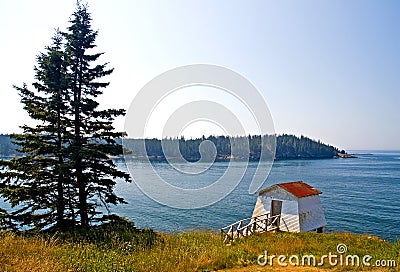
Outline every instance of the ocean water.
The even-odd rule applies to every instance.
[[[301,180],[322,191],[321,199],[327,221],[327,232],[340,232],[345,231],[362,234],[367,233],[392,241],[400,239],[400,151],[354,151],[359,158],[353,159],[297,160],[275,161],[270,174],[261,188],[265,188],[277,183]],[[257,163],[250,163],[234,162],[231,166],[239,169],[246,168],[246,172],[238,186],[226,197],[214,204],[204,208],[184,210],[173,208],[157,203],[142,192],[135,183],[117,182],[116,190],[117,194],[125,198],[128,204],[110,207],[112,211],[130,219],[139,227],[146,227],[165,232],[177,232],[194,229],[207,229],[218,230],[222,227],[251,216],[258,195],[248,193],[249,188]],[[154,163],[153,167],[163,178],[173,185],[185,188],[200,188],[211,184],[223,174],[228,166],[228,162],[216,162],[208,171],[200,175],[180,175],[166,163]],[[117,158],[116,163],[119,169],[127,171],[126,163],[138,171],[144,171],[144,163],[136,161],[126,161]],[[9,207],[1,199],[0,207]],[[145,171],[142,176],[146,178]]]
[[[358,158],[354,159],[298,160],[276,161],[268,178],[262,187],[264,188],[276,183],[301,180],[322,191],[321,199],[327,221],[327,232],[345,231],[362,234],[366,233],[378,236],[392,241],[400,238],[400,151],[356,151]],[[159,231],[172,232],[194,229],[217,229],[251,216],[258,195],[247,193],[257,163],[249,163],[247,170],[242,180],[233,192],[219,202],[204,208],[189,210],[185,210],[167,207],[156,202],[148,197],[133,183],[118,182],[116,189],[117,193],[125,198],[128,204],[116,206],[111,210],[134,221],[137,226],[144,227],[149,227]],[[175,170],[166,163],[154,163],[153,167],[165,180],[174,185],[184,188],[196,188],[209,185],[225,172],[228,162],[217,162],[204,174],[195,179],[177,174]],[[143,162],[127,161],[126,163],[139,170],[143,167]],[[126,170],[125,160],[116,160],[118,168]],[[233,167],[246,167],[246,163],[236,162]]]

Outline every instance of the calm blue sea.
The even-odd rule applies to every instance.
[[[357,159],[296,160],[280,161],[275,162],[268,178],[262,187],[264,188],[276,183],[301,180],[315,187],[323,192],[321,198],[327,221],[327,232],[344,231],[363,234],[368,233],[393,241],[400,238],[400,151],[352,151],[358,155]],[[112,211],[124,216],[134,221],[137,226],[152,228],[159,231],[172,232],[194,229],[213,229],[218,230],[222,227],[251,216],[258,195],[248,193],[249,186],[257,163],[250,163],[242,180],[233,192],[222,200],[210,206],[201,209],[187,210],[176,209],[161,205],[148,197],[133,183],[117,182],[116,193],[124,197],[129,204],[112,207]],[[228,164],[224,162],[217,162],[204,174],[196,176],[195,181],[186,175],[180,175],[166,163],[153,163],[154,167],[159,174],[170,183],[185,188],[199,188],[211,184],[223,174]],[[143,168],[143,162],[133,161],[126,161],[139,171]],[[117,165],[120,169],[127,170],[125,160],[116,160]],[[237,168],[246,167],[245,163],[237,162],[232,165]],[[6,207],[5,203],[0,200],[0,207]]]
[[[296,160],[275,162],[271,172],[263,187],[267,187],[273,184],[290,181],[302,180],[322,191],[321,199],[327,220],[327,232],[340,231],[347,231],[355,233],[368,233],[390,240],[400,239],[400,151],[352,151],[358,155],[357,159]],[[236,221],[251,216],[258,195],[249,195],[248,190],[252,175],[257,164],[251,162],[243,179],[233,192],[223,200],[205,208],[190,210],[184,210],[172,208],[159,204],[146,196],[134,183],[129,184],[122,182],[117,183],[117,193],[124,197],[129,204],[118,206],[112,210],[134,221],[137,226],[148,227],[161,231],[172,232],[193,229],[219,229]],[[158,173],[175,185],[186,188],[193,187],[200,187],[210,184],[226,171],[227,163],[218,161],[210,170],[196,180],[196,184],[192,186],[188,185],[192,180],[178,174],[165,163],[157,163],[153,164]],[[135,169],[139,169],[144,165],[136,161],[128,161],[127,164],[134,164]],[[118,168],[126,170],[125,161],[117,160]],[[235,167],[245,167],[244,163],[237,162]]]

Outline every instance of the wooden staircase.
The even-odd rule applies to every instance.
[[[225,227],[221,228],[221,233],[224,237],[224,242],[228,243],[235,240],[237,238],[244,237],[250,235],[255,232],[262,233],[260,232],[274,231],[279,229],[280,219],[280,214],[272,216],[268,213],[256,217],[252,217],[243,219]]]

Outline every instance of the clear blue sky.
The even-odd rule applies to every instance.
[[[258,87],[269,105],[277,133],[302,134],[345,149],[400,149],[400,1],[359,0],[347,1],[189,1],[185,0],[175,1],[123,1],[89,0],[94,27],[100,31],[97,43],[99,50],[106,52],[102,60],[110,62],[116,71],[109,78],[111,84],[101,99],[103,105],[127,108],[138,90],[151,79],[163,72],[178,66],[196,63],[209,63],[228,67],[244,75]],[[10,86],[33,82],[33,68],[36,56],[50,41],[54,27],[65,28],[76,1],[27,0],[1,1],[0,22],[2,28],[0,58],[1,122],[0,133],[18,132],[18,126],[29,121],[20,104],[18,95]],[[123,129],[123,120],[116,122],[117,129]]]

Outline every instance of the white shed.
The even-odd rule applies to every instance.
[[[319,196],[322,192],[301,181],[295,181],[297,182],[292,182],[277,184],[260,191],[253,213],[253,218],[270,212],[271,216],[281,214],[281,218],[279,228],[281,231],[296,232],[306,232],[310,231],[325,232],[326,226],[326,221],[320,198]]]

